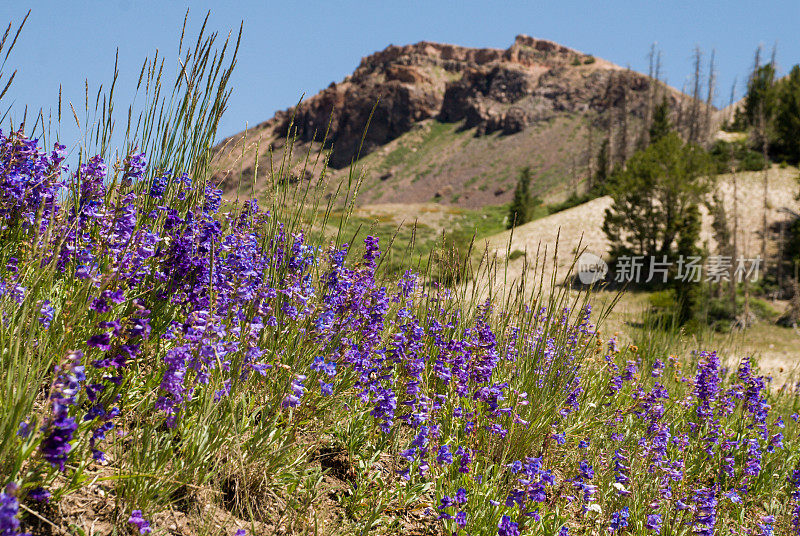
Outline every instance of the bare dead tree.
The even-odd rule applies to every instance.
[[[668,98],[668,90],[667,81],[662,79],[662,52],[659,50],[656,57],[655,70],[655,82],[656,80],[655,91],[653,97],[653,101],[652,110],[655,110],[656,103],[659,103]],[[649,129],[653,121],[647,125],[648,129],[648,136],[649,134]]]
[[[721,256],[728,256],[735,260],[733,252],[733,240],[731,226],[729,222],[725,199],[723,194],[718,188],[713,191],[711,202],[707,205],[712,218],[712,228],[714,232],[714,237],[717,247],[717,253]],[[733,261],[728,271],[729,278],[728,287],[729,289],[733,287],[733,280],[734,272]],[[721,298],[723,285],[721,280],[716,285],[716,296]],[[733,310],[735,314],[735,306]]]
[[[711,114],[713,107],[713,100],[715,95],[716,85],[715,56],[715,50],[712,49],[709,66],[707,81],[707,93],[704,118],[703,139],[704,144],[706,143],[712,134],[711,130],[712,126]]]
[[[618,109],[618,115],[619,131],[617,151],[617,159],[618,165],[623,166],[627,160],[628,144],[628,113],[627,109],[628,105],[628,85],[631,73],[628,69],[621,78],[621,103]]]
[[[656,60],[655,73],[655,78],[658,82],[662,82],[661,78],[662,56],[661,50],[658,52]],[[658,102],[658,95],[655,95],[655,102]]]
[[[734,118],[734,105],[733,107],[735,96],[735,91],[737,83],[737,79],[735,76],[731,87],[731,91],[729,100],[728,113],[726,120],[730,126]]]
[[[579,180],[577,171],[575,155],[573,153],[571,156],[571,172],[570,170],[571,178],[571,190],[577,194]]]
[[[613,143],[614,139],[614,114],[615,104],[613,95],[615,86],[616,73],[612,72],[609,76],[606,90],[605,101],[607,104],[605,112],[605,140],[607,144],[607,162],[606,167],[608,172],[608,168],[613,169],[614,165]]]
[[[649,120],[651,116],[653,107],[655,103],[655,85],[652,83],[655,78],[655,58],[656,52],[655,43],[653,43],[648,54],[648,75],[650,83],[648,95],[648,101],[645,119]]]
[[[691,143],[698,143],[700,135],[700,109],[699,109],[701,89],[701,81],[702,53],[697,46],[694,53],[694,68],[692,78],[692,99],[688,121],[688,141]]]
[[[783,220],[780,224],[779,230],[778,241],[777,266],[776,267],[777,271],[778,293],[782,294],[783,284],[783,269],[785,250],[786,236],[785,238],[786,230],[790,224],[788,217],[785,213]]]
[[[765,102],[768,93],[771,89],[773,82],[771,75],[766,81],[765,94],[759,99],[758,120],[758,127],[764,165],[763,172],[763,201],[762,224],[762,233],[761,254],[766,270],[767,264],[768,217],[768,212],[769,204],[768,200],[769,186],[769,180],[768,176],[770,164],[768,159],[769,143],[769,138],[768,129],[772,111],[767,109]],[[774,73],[776,49],[777,47],[773,47],[771,59],[769,64],[772,68]],[[758,67],[753,76],[758,76]]]
[[[593,140],[594,136],[594,122],[592,117],[590,115],[588,122],[587,135],[586,163],[588,174],[588,179],[591,186],[594,174],[593,172],[594,154]]]
[[[745,329],[748,327],[750,314],[750,300],[749,277],[744,276],[743,279],[744,307],[743,314],[743,320],[741,324],[743,329]],[[746,235],[744,238],[744,248],[745,252],[749,251],[748,244],[748,240]]]
[[[644,119],[641,125],[637,143],[638,149],[644,149],[649,143],[649,130],[652,120],[655,103],[655,97],[657,90],[657,81],[655,77],[656,45],[652,43],[648,55],[648,61],[649,65],[648,70],[648,92],[644,115]]]
[[[729,290],[732,310],[735,316],[736,308],[736,283],[734,278],[733,265],[738,257],[738,243],[739,223],[738,200],[738,181],[734,159],[734,145],[730,143],[729,148],[730,153],[729,155],[730,169],[733,185],[733,218],[732,251],[731,284]],[[735,95],[736,79],[733,81],[730,96],[729,106],[732,110]]]
[[[685,98],[679,98],[677,104],[675,127],[676,131],[684,135],[686,132],[685,118],[687,114],[685,109],[686,107]],[[684,95],[686,94],[687,87],[686,83],[684,83],[681,90],[681,94]]]

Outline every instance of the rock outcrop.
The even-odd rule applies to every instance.
[[[321,140],[327,130],[329,143],[335,147],[329,163],[335,168],[347,166],[357,154],[364,130],[369,122],[361,153],[361,157],[407,131],[417,122],[434,116],[448,122],[465,120],[464,128],[477,127],[477,135],[498,131],[511,134],[562,112],[604,111],[626,97],[629,112],[641,117],[652,79],[549,41],[520,35],[509,49],[477,49],[425,42],[404,46],[393,46],[364,58],[353,74],[340,83],[335,83],[292,109],[277,114],[273,121],[277,136],[285,136],[292,127],[301,141]]]
[[[641,125],[652,102],[654,84],[658,84],[660,93],[676,104],[687,96],[646,76],[547,40],[520,35],[508,49],[479,49],[427,42],[404,46],[390,46],[363,59],[353,74],[258,126],[257,134],[275,149],[290,134],[302,142],[320,142],[325,137],[326,147],[333,147],[328,164],[335,169],[347,168],[357,156],[366,156],[408,133],[428,120],[459,124],[461,131],[472,129],[478,138],[492,133],[512,136],[540,123],[559,117],[589,117],[591,122],[604,117],[596,126],[599,130],[628,119]],[[414,181],[415,199],[444,191],[442,185],[432,183],[423,189]],[[468,183],[470,169],[455,171],[450,165],[442,172],[457,183]],[[471,196],[472,203],[484,203],[491,197],[491,190],[464,191],[464,199]],[[376,177],[383,183],[391,183],[393,169],[381,169]],[[235,187],[232,172],[218,175],[229,189]],[[235,136],[222,142],[221,146],[235,146],[241,138]],[[623,144],[633,146],[635,135],[622,136]],[[454,196],[460,196],[463,184],[456,187]],[[500,172],[481,170],[486,177]],[[586,161],[586,155],[579,155],[579,160]]]

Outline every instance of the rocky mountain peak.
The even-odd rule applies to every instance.
[[[519,34],[508,49],[474,48],[425,41],[403,46],[391,45],[362,59],[353,73],[300,103],[297,107],[276,114],[274,118],[258,126],[260,136],[278,141],[291,134],[302,143],[317,142],[328,132],[326,144],[332,148],[328,162],[333,169],[348,167],[357,154],[364,157],[404,135],[426,120],[458,124],[461,131],[474,129],[473,136],[480,137],[496,132],[510,137],[558,117],[584,117],[596,122],[601,116],[617,123],[623,115],[639,122],[645,118],[656,88],[674,104],[685,98],[683,94],[645,76],[551,41]],[[235,137],[222,143],[227,146],[236,141]]]
[[[609,100],[609,78],[616,73],[626,73],[614,79],[613,84],[626,86],[633,94],[646,92],[650,84],[643,75],[627,72],[614,65],[548,40],[519,35],[508,49],[472,48],[424,41],[406,46],[392,46],[363,58],[353,74],[301,103],[298,108],[276,115],[275,127],[279,136],[285,136],[291,126],[303,142],[320,139],[330,119],[329,141],[335,146],[330,163],[335,168],[349,165],[356,153],[372,109],[376,105],[362,148],[362,156],[408,131],[416,122],[433,117],[449,122],[464,120],[466,129],[477,125],[479,135],[499,130],[506,134],[518,132],[557,113],[603,109],[614,103]],[[634,94],[632,110],[640,109]]]

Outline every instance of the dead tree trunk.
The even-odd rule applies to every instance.
[[[593,144],[594,131],[593,124],[593,120],[590,116],[588,121],[587,136],[587,151],[586,162],[588,173],[588,181],[590,188],[593,181],[594,172],[593,174],[594,151]]]
[[[677,102],[676,118],[675,125],[675,130],[682,135],[686,136],[687,132],[685,123],[686,121],[685,119],[687,114],[685,109],[686,107],[685,98],[679,98]],[[681,93],[685,96],[687,89],[685,82],[682,88]]]
[[[628,142],[628,116],[627,109],[628,87],[628,71],[622,77],[622,89],[621,104],[618,113],[619,135],[616,160],[620,166],[624,166],[627,160]]]
[[[709,66],[707,85],[707,94],[704,117],[702,139],[703,144],[705,147],[712,134],[711,113],[713,106],[713,102],[716,82],[715,63],[715,51],[712,50]]]
[[[648,57],[649,61],[648,78],[649,86],[644,116],[637,142],[637,149],[645,149],[649,143],[649,129],[652,122],[657,88],[657,81],[655,77],[655,57],[656,51],[654,42],[651,47]]]
[[[733,222],[732,245],[732,265],[737,262],[738,254],[738,239],[739,225],[738,202],[738,181],[735,166],[733,162],[734,154],[733,146],[731,143],[730,150],[731,166],[730,166],[733,184]],[[732,310],[735,316],[737,307],[736,300],[736,293],[737,287],[735,279],[732,272],[731,277],[731,284],[729,290]]]
[[[692,82],[693,86],[691,106],[689,116],[689,122],[688,141],[691,143],[697,143],[700,137],[699,130],[700,125],[699,112],[700,94],[701,92],[700,83],[702,55],[699,47],[696,47],[694,57],[694,69]]]

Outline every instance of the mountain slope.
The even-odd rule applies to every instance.
[[[613,204],[610,196],[604,196],[561,212],[524,224],[511,231],[506,231],[486,239],[489,249],[501,257],[505,257],[506,251],[527,251],[529,260],[535,256],[537,249],[542,252],[547,248],[548,261],[552,261],[553,253],[558,248],[556,266],[559,271],[559,283],[563,280],[577,253],[580,249],[607,258],[610,249],[608,240],[602,230],[605,210]],[[736,178],[738,184],[737,201],[739,224],[738,242],[740,255],[746,258],[753,258],[760,254],[763,207],[761,199],[763,184],[763,172],[738,172]],[[773,166],[768,173],[769,186],[767,219],[770,229],[787,217],[781,209],[800,210],[800,205],[795,196],[797,189],[797,168]],[[733,221],[734,192],[733,175],[725,174],[717,177],[717,192],[727,210],[729,221]],[[709,249],[710,255],[719,255],[714,237],[713,220],[705,206],[700,206],[703,215],[701,241]],[[509,281],[517,280],[522,273],[524,265],[521,257],[509,262]],[[774,257],[779,239],[771,235],[769,254]]]
[[[535,194],[553,197],[568,195],[592,170],[592,159],[604,139],[609,139],[612,159],[623,160],[641,139],[654,99],[669,98],[677,115],[689,100],[685,95],[644,75],[627,70],[606,61],[545,40],[519,35],[509,49],[477,49],[425,42],[399,47],[394,45],[363,59],[353,74],[247,132],[225,139],[216,150],[217,177],[231,193],[243,184],[252,189],[257,151],[261,163],[280,150],[287,138],[295,138],[294,158],[289,165],[299,177],[298,162],[308,152],[323,149],[329,158],[330,176],[334,181],[344,175],[357,155],[364,175],[361,202],[438,202],[475,207],[509,201],[519,167],[532,166]]]

